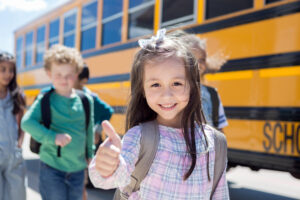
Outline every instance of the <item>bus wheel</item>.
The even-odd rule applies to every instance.
[[[293,172],[295,173],[291,172],[291,175],[295,178],[300,179],[300,173],[297,173]]]

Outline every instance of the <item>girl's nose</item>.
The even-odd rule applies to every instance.
[[[162,96],[165,97],[172,97],[173,96],[172,89],[170,87],[166,87],[166,89],[165,87],[162,93]]]

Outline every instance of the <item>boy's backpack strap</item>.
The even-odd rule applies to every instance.
[[[213,183],[212,190],[210,198],[211,200],[219,182],[226,167],[227,157],[227,143],[226,138],[224,134],[217,130],[213,129],[213,131],[215,139],[215,159],[214,170]]]
[[[86,95],[83,91],[79,90],[76,90],[76,93],[80,98],[83,105],[84,110],[85,114],[85,120],[86,136],[88,132],[88,128],[90,120],[90,104],[88,99]],[[86,158],[88,158],[88,152],[87,143],[85,143],[86,145]]]
[[[140,184],[146,176],[152,164],[155,157],[157,151],[160,138],[160,136],[157,122],[155,121],[151,121],[149,122],[141,123],[141,131],[140,148],[139,157],[134,170],[131,175],[131,181],[129,185],[124,188],[123,192],[121,192],[118,188],[114,196],[114,200],[124,200],[128,199],[132,192],[135,192],[140,189]]]
[[[48,129],[50,128],[51,120],[50,102],[50,95],[54,90],[53,86],[50,90],[43,94],[43,96],[41,100],[41,123]],[[30,150],[33,152],[38,154],[40,150],[41,143],[38,142],[31,137],[30,142]]]
[[[215,88],[209,86],[205,86],[210,94],[212,102],[212,114],[213,126],[216,128],[218,128],[219,122],[219,106],[220,102],[219,99],[218,94]]]
[[[51,121],[51,117],[50,100],[50,96],[51,94],[54,90],[53,86],[49,91],[44,94],[41,101],[41,112],[42,122],[44,126],[48,129],[50,128]]]
[[[83,105],[84,110],[85,114],[86,130],[88,130],[88,128],[90,120],[90,106],[89,101],[86,95],[83,91],[77,90],[76,91],[77,95],[79,96]]]

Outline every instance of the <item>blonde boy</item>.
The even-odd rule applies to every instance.
[[[86,157],[86,153],[89,161],[93,154],[93,101],[91,97],[87,95],[90,107],[90,120],[87,130],[85,126],[85,112],[80,98],[73,88],[79,74],[83,66],[83,61],[81,55],[77,50],[60,45],[55,45],[45,53],[44,60],[45,69],[55,89],[50,96],[50,102],[51,122],[49,130],[41,123],[42,119],[41,112],[41,100],[44,94],[40,94],[22,119],[22,129],[31,134],[33,138],[42,144],[40,150],[40,158],[41,162],[40,169],[40,192],[43,199],[52,200],[63,200],[68,199],[77,200],[82,199],[82,192],[84,180],[84,170],[87,166]],[[59,158],[57,153],[58,145],[61,149]]]

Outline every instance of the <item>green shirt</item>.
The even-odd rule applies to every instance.
[[[40,150],[40,160],[54,168],[66,172],[74,172],[82,170],[86,167],[86,145],[87,143],[88,158],[93,158],[93,125],[94,127],[93,98],[87,95],[90,105],[90,122],[88,128],[88,132],[86,135],[85,114],[84,109],[80,98],[77,94],[70,98],[62,96],[54,92],[50,96],[51,122],[50,129],[48,129],[40,123],[41,121],[41,100],[44,95],[39,95],[24,116],[21,123],[22,129],[32,135],[34,139],[42,144]],[[55,140],[56,134],[62,134],[65,133],[69,134],[72,138],[71,142],[65,146],[61,148],[61,157],[57,157],[57,147],[55,144]]]

